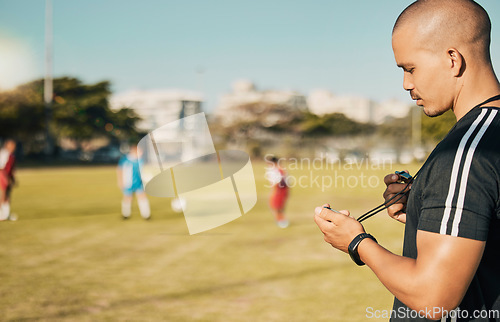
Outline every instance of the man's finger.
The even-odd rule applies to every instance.
[[[404,184],[394,183],[389,185],[388,185],[386,189],[383,194],[384,199],[387,199],[388,196],[396,194],[402,191],[403,191],[403,193],[410,190],[411,186],[410,184],[407,188],[406,185],[408,184]]]
[[[328,213],[333,213],[332,211],[326,208],[322,207],[316,207],[315,210],[315,214],[320,218],[326,221],[332,221],[332,219]]]
[[[399,180],[399,176],[393,173],[391,174],[389,174],[384,177],[384,182],[387,186],[398,181]]]
[[[388,185],[386,189],[388,191],[393,192],[391,193],[396,193],[400,191],[404,190],[407,184],[405,183],[393,183],[389,185]]]
[[[393,203],[394,202],[399,204],[408,202],[407,201],[407,196],[404,194],[397,195],[395,194],[391,194],[384,197],[385,202]],[[392,199],[393,198],[395,199]]]
[[[327,226],[328,224],[331,228],[331,223],[327,221],[322,218],[317,214],[314,216],[314,220],[319,228],[324,234],[327,228]]]
[[[333,213],[332,211],[322,206],[323,207],[316,207],[315,210],[315,214],[319,216],[324,220],[329,220],[328,217],[327,212],[332,213]]]
[[[327,208],[330,208],[330,205],[329,204],[325,204],[320,207],[316,207],[315,210],[315,214],[320,214],[323,210],[323,209],[332,211],[331,210]]]
[[[403,223],[407,222],[406,221],[406,217],[405,208],[402,204],[395,204],[387,209],[387,212],[390,217],[394,219]]]
[[[350,215],[349,211],[347,210],[339,210],[338,212],[345,215],[345,216],[349,217]]]
[[[349,217],[349,212],[345,210],[337,212],[335,212],[329,209],[321,207],[316,207],[315,211],[318,216],[324,220],[329,221],[335,224],[335,222],[339,222],[340,220],[345,219],[348,215]]]
[[[400,212],[404,209],[404,205],[399,203],[397,203],[387,208],[388,213],[391,217]]]

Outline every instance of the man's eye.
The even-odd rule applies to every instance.
[[[410,68],[412,69],[408,69],[407,72],[411,74],[413,74],[414,70],[414,68]]]

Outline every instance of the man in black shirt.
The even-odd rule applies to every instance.
[[[388,209],[390,216],[406,224],[404,241],[403,256],[396,255],[381,247],[346,210],[337,213],[323,207],[316,208],[315,221],[325,236],[325,240],[337,249],[348,252],[358,265],[367,264],[395,297],[391,319],[399,321],[438,319],[448,316],[464,320],[500,320],[500,85],[493,70],[490,57],[490,20],[484,9],[472,0],[420,0],[407,7],[398,18],[393,30],[392,43],[397,65],[404,70],[403,86],[428,116],[438,116],[451,109],[457,117],[457,123],[430,155],[412,185],[408,199],[403,198]],[[400,175],[392,174],[384,178],[387,187],[384,196],[387,201],[404,188]]]

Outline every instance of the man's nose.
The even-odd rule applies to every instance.
[[[414,86],[412,78],[410,74],[405,72],[404,75],[403,84],[403,88],[407,91],[413,90],[414,88]]]

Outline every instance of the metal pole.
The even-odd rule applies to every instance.
[[[421,109],[416,107],[412,107],[412,147],[415,154],[416,150],[421,148],[422,146],[422,138],[421,140],[422,135],[421,131],[422,125],[422,113]]]
[[[45,128],[46,140],[45,153],[48,158],[53,154],[53,139],[50,130],[50,125],[52,118],[53,85],[52,70],[52,59],[53,55],[52,51],[53,47],[52,14],[52,0],[46,0],[45,23],[45,68],[44,91],[45,120],[46,124]]]

